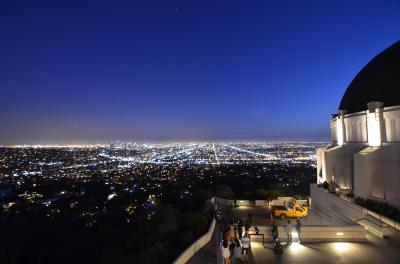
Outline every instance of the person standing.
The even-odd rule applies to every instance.
[[[234,238],[235,240],[238,236],[238,229],[237,224],[235,225],[233,225],[234,231]]]
[[[234,256],[233,257],[235,256],[235,251],[236,243],[234,239],[231,243],[230,241],[228,248],[229,247],[230,252],[230,256]]]
[[[249,212],[248,215],[248,221],[251,226],[252,224],[252,213]]]
[[[251,243],[250,237],[248,232],[245,232],[244,237],[243,236],[241,243],[242,241],[242,261],[248,263],[248,258],[250,247],[250,241]]]
[[[281,261],[283,252],[283,248],[279,240],[280,239],[277,239],[274,247],[274,255],[275,253],[276,264],[280,264],[282,263]]]
[[[224,260],[224,264],[230,264],[230,251],[228,246],[228,242],[225,240],[223,240],[221,244],[221,248],[222,254]]]
[[[238,235],[240,241],[242,239],[243,225],[241,220],[239,220],[238,223]]]
[[[247,220],[245,224],[245,228],[244,226],[245,232],[247,232],[248,233],[250,229],[251,226],[249,221]]]
[[[235,242],[234,256],[235,258],[235,264],[240,264],[241,262],[242,247],[241,246],[240,242],[236,237]]]
[[[229,225],[227,225],[224,231],[224,240],[227,240],[225,241],[230,242],[231,238],[231,226]]]
[[[274,219],[272,221],[272,228],[271,232],[272,238],[274,243],[276,243],[277,240],[279,236],[278,229],[278,228]]]
[[[301,243],[301,224],[300,219],[297,219],[296,228],[297,233],[298,237],[299,243]]]
[[[287,235],[287,241],[288,245],[290,243],[292,243],[292,234],[294,229],[292,225],[290,220],[288,220],[287,223],[286,227]]]

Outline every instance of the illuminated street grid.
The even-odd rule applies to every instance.
[[[84,218],[89,226],[94,224],[98,216],[107,211],[107,207],[111,200],[118,199],[126,207],[128,223],[134,218],[134,212],[139,208],[150,209],[159,200],[182,198],[192,195],[193,186],[205,184],[212,188],[214,181],[221,177],[239,177],[252,182],[257,185],[271,183],[275,187],[286,187],[297,186],[301,183],[305,186],[315,178],[316,148],[327,145],[323,143],[250,143],[246,144],[208,143],[178,144],[148,144],[114,143],[107,146],[62,147],[58,146],[20,146],[0,148],[0,209],[4,213],[18,213],[22,211],[43,210],[50,217],[61,217],[66,210],[70,216]]]

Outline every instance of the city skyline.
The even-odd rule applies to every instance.
[[[57,0],[2,0],[0,6],[0,235],[0,263],[26,263],[173,264],[288,263],[400,263],[400,192],[400,0],[332,1],[308,0],[265,1],[225,0]]]
[[[224,1],[182,1],[124,2],[114,3],[98,2],[72,3],[65,1],[54,3],[37,3],[6,1],[0,4],[0,31],[3,40],[0,44],[0,89],[3,101],[0,107],[0,145],[21,144],[87,144],[106,143],[117,140],[144,142],[198,142],[329,141],[329,115],[338,109],[338,103],[355,75],[380,51],[397,41],[400,25],[400,4],[396,1],[384,1],[322,3],[311,0],[307,5],[290,1],[284,3],[256,2],[246,5]]]
[[[0,241],[0,255],[3,263],[15,263],[15,258],[24,263],[102,263],[109,259],[109,263],[149,263],[148,258],[156,259],[153,263],[171,263],[188,246],[207,230],[213,215],[204,201],[216,190],[245,199],[256,197],[262,199],[290,194],[307,195],[308,184],[315,179],[316,157],[315,149],[328,144],[193,144],[140,146],[136,145],[127,148],[119,146],[100,146],[89,148],[22,148],[0,147],[0,225],[2,233],[9,239]],[[157,250],[150,254],[141,252],[160,240],[168,241],[161,251]],[[129,254],[122,259],[120,249],[125,250],[125,244]],[[18,252],[15,256],[8,253],[14,251]],[[42,254],[34,254],[44,248]],[[105,250],[113,255],[104,254]],[[180,236],[186,232],[189,236]],[[163,225],[168,227],[164,232]]]

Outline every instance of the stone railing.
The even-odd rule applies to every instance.
[[[213,235],[214,229],[216,225],[216,221],[214,217],[207,232],[195,241],[183,252],[177,257],[173,263],[174,264],[184,264],[204,246],[211,240]]]
[[[283,205],[284,201],[289,202],[295,202],[300,205],[307,206],[308,201],[306,200],[297,200],[292,197],[277,197],[279,198],[270,201],[266,200],[245,200],[237,199],[236,201],[236,205],[239,206],[250,206],[261,207],[265,207],[269,205]],[[214,197],[210,200],[214,203],[221,205],[233,207],[235,203],[234,200],[216,197]]]
[[[385,224],[386,224],[399,231],[400,231],[400,223],[392,219],[385,216],[379,214],[366,208],[361,206],[362,205],[358,205],[366,210],[366,214],[380,221]],[[356,204],[354,201],[354,199],[342,194],[340,194],[340,198],[348,202]]]
[[[355,224],[356,225],[338,226],[303,226],[301,229],[301,238],[302,242],[329,242],[333,241],[350,242],[366,242],[366,230],[362,226]],[[255,231],[252,229],[249,231],[252,241],[262,241],[263,238],[265,242],[266,241],[272,241],[272,234],[271,236],[272,226],[257,226],[259,230],[259,236],[255,235]],[[287,242],[287,234],[285,226],[278,226],[279,239],[283,242]],[[293,241],[297,241],[298,239],[297,231],[296,230],[292,233]],[[232,237],[234,234],[232,231]]]
[[[381,215],[367,209],[367,214],[375,218],[397,230],[400,231],[400,223],[392,219]]]
[[[288,202],[292,202],[302,206],[308,206],[308,200],[296,200],[295,198],[291,197],[276,197],[278,198],[271,201],[271,205],[283,205],[285,201]]]

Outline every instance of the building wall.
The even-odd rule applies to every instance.
[[[354,180],[355,185],[353,190],[355,196],[359,196],[364,198],[369,197],[372,190],[372,182],[371,173],[367,173],[371,170],[368,160],[364,158],[372,152],[378,150],[371,147],[365,149],[354,155],[355,166],[354,171],[355,175]]]
[[[346,142],[362,143],[366,143],[368,141],[367,130],[367,122],[366,118],[365,113],[361,113],[363,114],[356,114],[345,116],[344,122],[345,124],[345,130]]]
[[[373,114],[366,111],[363,112],[353,113],[344,116],[345,134],[344,132],[345,139],[345,143],[364,143],[368,142],[367,116]],[[382,138],[383,142],[392,143],[400,143],[400,105],[395,107],[383,108],[383,119],[384,117],[383,126],[384,128],[382,132],[383,133]],[[331,135],[331,139],[332,143],[338,143],[338,117],[332,118],[330,123]]]
[[[386,142],[391,143],[400,142],[400,107],[391,107],[385,109],[383,114],[384,118],[384,123],[386,135]]]
[[[335,182],[340,188],[346,189],[351,188],[357,196],[385,201],[400,207],[400,106],[381,108],[382,103],[372,103],[366,106],[366,111],[344,115],[341,111],[339,115],[345,118],[340,120],[337,115],[331,119],[331,137],[334,147],[317,149],[317,183],[321,183],[325,181],[329,183]],[[339,133],[343,134],[343,142],[339,144]],[[342,120],[344,127],[337,124]]]
[[[348,144],[346,145],[333,147],[324,151],[324,160],[325,162],[322,166],[322,170],[325,171],[325,178],[328,183],[336,183],[339,187],[344,189],[348,189],[353,187],[353,155],[367,146],[364,144]]]
[[[400,207],[400,193],[399,189],[400,185],[400,144],[394,144],[390,145],[386,145],[381,147],[369,147],[354,155],[355,165],[355,182],[354,195],[365,198],[372,198],[380,201],[384,201],[396,206]]]

